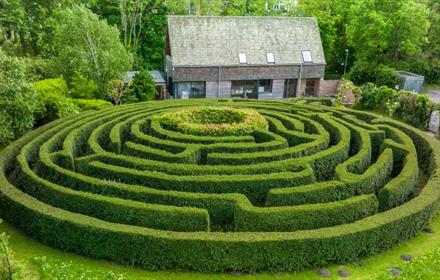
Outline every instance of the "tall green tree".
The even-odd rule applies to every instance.
[[[10,52],[15,52],[18,50],[21,43],[22,35],[25,31],[25,11],[21,1],[19,0],[2,0],[0,3],[0,45],[4,50],[8,50]]]
[[[32,88],[26,80],[25,73],[25,66],[17,57],[8,56],[0,47],[0,135],[0,146],[7,144],[10,141],[18,137],[27,130],[33,127],[34,121],[34,114],[41,109],[36,92]]]
[[[347,49],[350,53],[348,64],[351,67],[353,55],[353,51],[349,46],[346,33],[346,25],[349,15],[350,7],[356,0],[300,0],[298,4],[296,13],[300,15],[316,17],[318,21],[323,45],[327,63],[327,72],[334,74],[342,74],[344,70],[344,66],[346,57],[346,51]]]
[[[167,10],[162,0],[150,0],[145,3],[144,11],[142,19],[139,23],[139,27],[138,42],[136,48],[134,49],[135,57],[135,70],[144,69],[163,69],[164,65],[163,49],[165,44],[166,18]]]
[[[425,5],[419,1],[413,0],[395,0],[391,1],[375,0],[358,0],[351,6],[349,20],[347,28],[348,41],[355,50],[358,59],[372,63],[397,64],[400,60],[404,60],[421,54],[422,48],[428,41],[428,32],[429,28],[428,11]]]
[[[98,86],[99,90],[99,98],[104,98],[107,82],[113,79],[118,78],[131,68],[132,64],[132,57],[129,51],[126,50],[120,40],[120,34],[117,28],[108,25],[106,21],[101,19],[89,9],[82,5],[77,5],[62,12],[62,21],[55,31],[54,40],[54,45],[55,53],[53,61],[55,75],[61,75],[70,83],[73,77],[78,73],[89,79],[94,81]]]
[[[134,54],[134,70],[145,69],[163,69],[163,49],[165,37],[167,7],[165,2],[161,0],[97,0],[90,8],[102,17],[108,20],[109,24],[117,26],[121,34],[121,39],[125,47]]]
[[[421,74],[425,76],[427,82],[429,83],[440,84],[440,2],[437,0],[427,0],[426,3],[429,9],[429,20],[431,24],[430,28],[428,32],[428,37],[429,43],[425,45],[421,54],[417,56],[405,66],[407,70],[414,71]]]

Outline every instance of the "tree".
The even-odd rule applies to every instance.
[[[26,82],[25,77],[26,70],[24,64],[17,58],[6,55],[0,48],[0,122],[1,126],[0,133],[0,146],[6,144],[19,136],[27,130],[33,127],[34,121],[34,114],[41,109],[38,99],[37,93],[33,90],[31,86]]]
[[[440,2],[436,0],[428,0],[427,5],[429,9],[429,19],[431,24],[430,28],[428,32],[428,37],[429,43],[424,46],[422,53],[418,56],[414,57],[413,61],[411,61],[406,65],[404,65],[406,70],[413,71],[420,74],[424,75],[427,83],[440,84]]]
[[[355,50],[358,59],[378,64],[382,63],[389,64],[397,64],[402,58],[406,59],[420,54],[424,45],[429,41],[427,36],[429,27],[428,12],[424,4],[414,0],[396,0],[392,1],[372,0],[358,0],[351,7],[349,21],[347,28],[348,41]]]
[[[143,15],[142,26],[141,31],[138,38],[139,42],[137,45],[136,52],[135,69],[163,69],[164,65],[163,48],[165,44],[166,18],[167,10],[162,0],[150,0],[146,2],[145,11]]]
[[[105,90],[108,81],[120,77],[131,68],[132,62],[132,56],[124,47],[120,41],[118,29],[108,25],[106,21],[99,19],[99,17],[83,5],[76,5],[62,12],[62,21],[55,31],[54,45],[55,53],[53,61],[55,75],[62,75],[70,84],[74,76],[78,73],[93,81],[98,85],[99,95],[101,99],[105,96]]]
[[[154,81],[152,77],[148,71],[142,70],[133,78],[133,80],[124,94],[123,97],[124,102],[128,103],[153,100],[156,96],[157,92],[156,91],[156,86]]]
[[[107,89],[107,93],[108,97],[112,100],[115,105],[119,105],[122,103],[122,99],[124,94],[125,89],[125,85],[124,81],[120,80],[112,80],[108,82]]]
[[[51,55],[52,49],[51,43],[53,39],[54,30],[57,24],[56,19],[60,11],[75,3],[90,2],[89,0],[2,0],[0,3],[0,35],[0,42],[9,52],[24,56],[40,56],[47,57]]]
[[[346,57],[346,49],[349,49],[350,53],[348,65],[351,65],[354,52],[350,47],[347,41],[346,30],[346,25],[349,15],[350,7],[356,0],[300,0],[297,9],[296,14],[316,17],[318,21],[319,27],[327,64],[326,72],[333,74],[342,74],[344,70],[344,65]]]
[[[13,52],[17,49],[20,44],[20,35],[24,28],[25,11],[23,6],[19,0],[4,0],[0,2],[0,46],[4,49]]]
[[[133,69],[162,69],[164,60],[163,55],[163,47],[165,42],[166,16],[168,10],[166,4],[161,0],[97,0],[95,4],[91,7],[93,11],[109,21],[109,23],[118,27],[121,34],[121,39],[125,47],[133,53],[134,57]]]

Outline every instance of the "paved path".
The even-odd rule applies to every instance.
[[[440,104],[440,90],[430,90],[432,91],[428,91],[429,96],[430,94],[431,100],[435,103],[436,103]]]

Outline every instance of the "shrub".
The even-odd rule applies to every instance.
[[[368,61],[369,62],[356,61],[356,62],[352,68],[351,68],[349,74],[348,72],[347,78],[357,85],[360,85],[371,82],[374,83],[376,80],[376,75],[375,73],[376,69],[376,65],[373,65],[375,64]]]
[[[107,97],[108,97],[112,100],[115,105],[117,105],[121,104],[123,99],[124,93],[126,90],[126,84],[121,80],[116,80],[116,79],[108,82],[106,90]]]
[[[373,83],[378,86],[385,86],[393,88],[400,84],[400,80],[396,74],[396,70],[390,66],[381,64],[377,65],[368,61],[363,62],[357,61],[350,71],[348,75],[348,79],[352,81],[357,85],[362,85],[366,83]]]
[[[141,70],[133,79],[123,96],[124,103],[130,103],[144,101],[154,100],[157,94],[156,90],[156,86],[155,82],[149,72],[145,70]]]
[[[68,97],[69,95],[66,81],[62,78],[55,78],[51,79],[48,79],[39,81],[34,83],[33,85],[34,89],[38,92],[40,96],[44,97],[50,95],[59,95],[64,97]]]
[[[80,108],[76,105],[73,100],[67,97],[57,94],[49,94],[41,96],[41,101],[43,105],[43,110],[37,116],[38,123],[41,124],[47,123],[54,120],[78,113],[80,112]]]
[[[383,113],[388,114],[387,104],[393,103],[397,100],[398,96],[398,92],[393,89],[384,86],[378,87],[371,83],[368,83],[360,87],[361,96],[360,101],[358,105],[361,109],[365,109],[377,111]]]
[[[94,81],[89,79],[77,71],[72,79],[70,86],[70,95],[72,98],[79,99],[93,99],[98,97],[98,87],[97,85]]]
[[[394,115],[400,119],[417,127],[421,127],[422,128],[427,127],[430,118],[431,112],[434,106],[430,100],[429,95],[410,93],[412,92],[401,91],[398,100],[397,99],[398,105],[396,107]]]
[[[72,101],[81,111],[90,110],[94,110],[102,108],[102,107],[111,106],[112,104],[111,102],[103,100],[89,99],[72,99]]]
[[[414,126],[422,128],[427,127],[430,117],[431,112],[435,106],[430,100],[428,95],[411,93],[406,91],[397,91],[386,86],[378,87],[371,83],[367,83],[360,88],[361,97],[355,107],[356,108],[375,111],[395,117]]]
[[[396,74],[396,70],[393,68],[387,65],[380,65],[376,67],[375,72],[376,77],[375,80],[375,84],[379,86],[386,86],[391,88],[395,88],[395,86],[400,84],[401,83],[400,79]]]

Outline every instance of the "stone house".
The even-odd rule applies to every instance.
[[[264,99],[275,99],[305,96],[315,96],[319,94],[320,83],[323,78],[326,64],[318,26],[316,18],[300,17],[219,17],[169,16],[166,37],[166,73],[168,90],[174,98],[221,98],[234,97]]]

